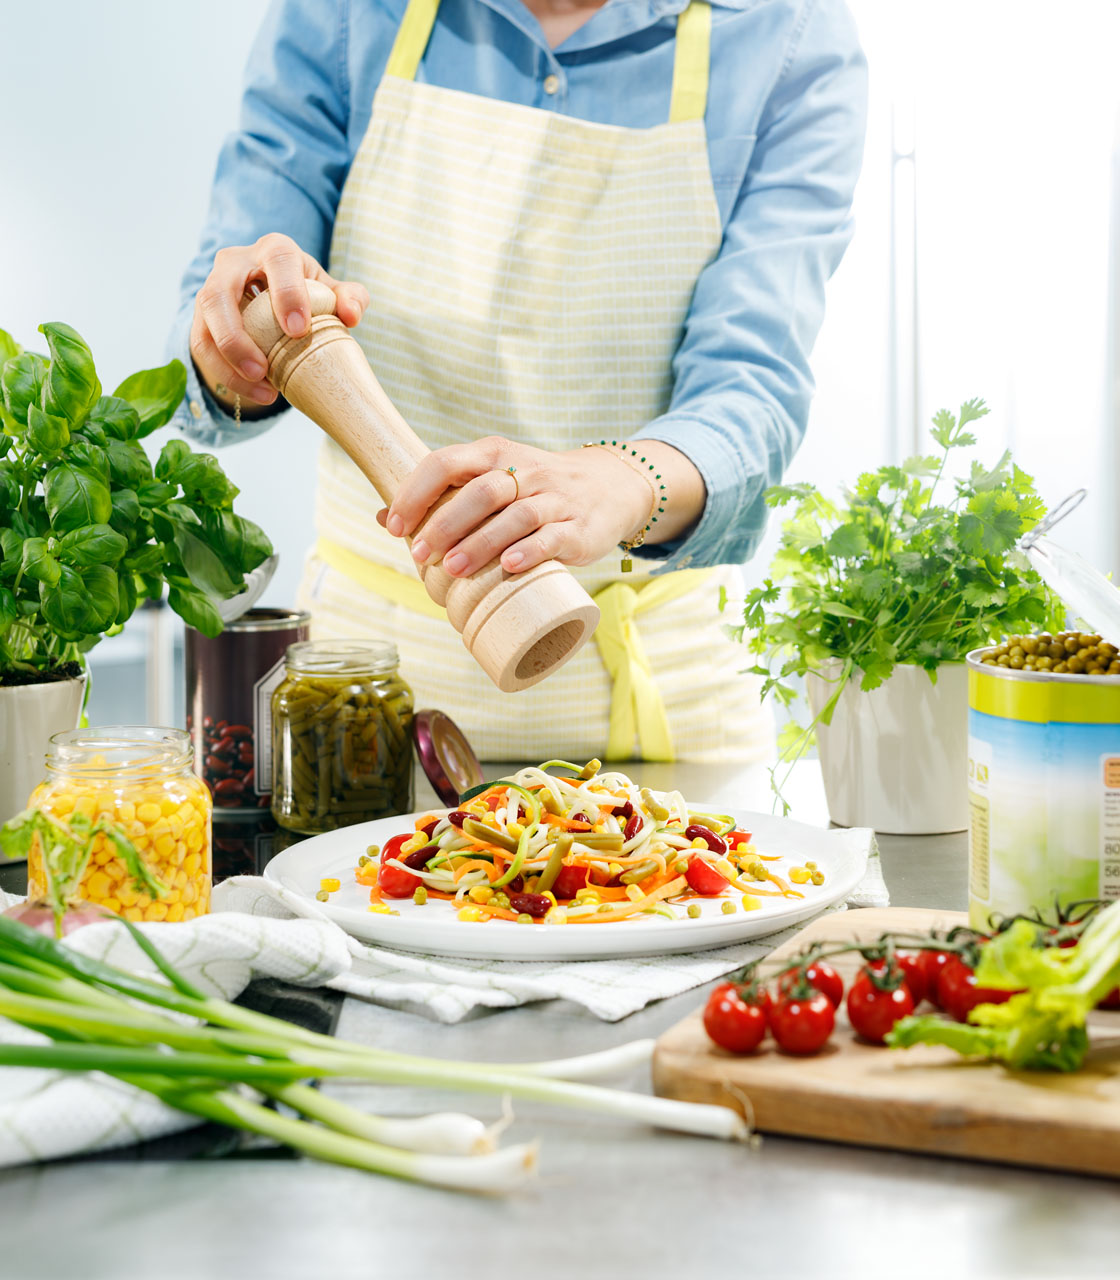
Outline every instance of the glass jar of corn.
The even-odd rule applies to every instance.
[[[208,912],[212,885],[211,798],[204,782],[192,772],[192,748],[187,734],[179,729],[140,727],[75,729],[52,737],[46,763],[46,778],[32,794],[28,807],[39,809],[77,834],[95,827],[89,859],[79,885],[78,897],[102,905],[132,921],[183,921]],[[48,890],[39,841],[34,842],[28,860],[29,893],[34,900]],[[118,834],[131,843],[145,874],[139,876],[113,836]]]

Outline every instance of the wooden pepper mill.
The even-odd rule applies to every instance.
[[[347,453],[388,506],[400,484],[429,451],[404,420],[375,377],[362,350],[335,314],[335,294],[324,284],[308,280],[312,317],[308,331],[301,339],[286,336],[275,317],[267,290],[242,301],[243,320],[247,333],[268,358],[268,380],[286,400],[316,423]],[[599,619],[599,610],[585,590],[563,566],[552,560],[523,573],[509,574],[497,558],[469,577],[455,579],[439,563],[419,570],[426,590],[442,606],[469,651],[501,691],[513,692],[536,684],[566,662],[591,635]]]

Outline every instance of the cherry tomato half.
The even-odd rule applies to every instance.
[[[739,829],[733,829],[723,837],[728,847],[733,849],[740,844],[749,844],[752,837],[752,833]]]
[[[844,996],[844,983],[838,972],[829,963],[822,961],[814,961],[801,971],[808,984],[826,996],[834,1009],[839,1008]],[[783,995],[788,995],[796,984],[798,970],[796,966],[780,974],[778,981],[779,992]]]
[[[770,1014],[770,1028],[779,1047],[789,1054],[807,1055],[819,1051],[827,1041],[834,1027],[835,1013],[833,1006],[824,994],[818,992],[806,1001],[787,997],[780,1000]]]
[[[849,989],[846,1006],[850,1023],[857,1034],[870,1041],[881,1044],[896,1021],[914,1012],[915,1000],[905,980],[893,990],[885,990],[876,986],[868,967],[864,966]]]
[[[572,899],[579,890],[587,886],[589,875],[587,866],[562,865],[552,886],[552,892],[557,899]]]
[[[749,1053],[756,1049],[764,1038],[767,1028],[767,1015],[765,1002],[745,999],[734,983],[722,983],[711,992],[703,1013],[703,1023],[708,1036],[720,1047],[732,1053]]]
[[[973,970],[957,956],[952,956],[942,967],[938,981],[937,1003],[953,1020],[966,1023],[968,1013],[976,1006],[982,1003],[1000,1004],[1007,1001],[1016,992],[977,987]]]
[[[390,838],[382,848],[378,877],[378,883],[384,895],[395,898],[411,897],[416,888],[422,884],[421,878],[387,863],[394,858],[399,859],[401,847],[412,838],[415,833],[407,833]]]
[[[700,896],[716,896],[730,887],[730,882],[701,857],[696,854],[690,858],[685,876],[690,888]]]

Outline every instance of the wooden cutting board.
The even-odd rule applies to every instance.
[[[922,1046],[896,1051],[858,1041],[841,1008],[831,1042],[818,1056],[799,1058],[778,1053],[769,1037],[754,1055],[735,1056],[717,1048],[705,1035],[699,1010],[665,1033],[657,1043],[653,1066],[654,1089],[662,1096],[734,1106],[761,1132],[1120,1177],[1120,1013],[1093,1013],[1089,1026],[1093,1045],[1083,1068],[1075,1073],[1013,1072],[997,1064],[968,1061],[942,1046]],[[967,922],[965,914],[917,909],[891,908],[854,910],[817,919],[773,954],[776,961],[799,952],[813,941],[873,940],[886,931],[929,931]],[[858,958],[844,955],[831,961],[849,984],[858,966]]]

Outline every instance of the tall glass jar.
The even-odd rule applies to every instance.
[[[316,833],[412,810],[413,800],[411,733],[414,695],[399,673],[396,646],[380,641],[335,640],[299,642],[288,647],[285,678],[272,694],[273,739],[272,812],[278,824],[297,833]]]
[[[69,828],[76,813],[90,820],[91,825],[112,828],[93,834],[91,857],[79,885],[79,896],[135,921],[182,921],[209,912],[212,882],[211,799],[204,782],[192,772],[192,751],[188,735],[179,729],[123,726],[72,730],[52,736],[46,762],[46,778],[33,792],[28,807],[39,809]],[[43,896],[48,888],[38,840],[34,842],[28,860],[29,895]],[[129,866],[113,836],[116,831],[129,839],[150,878],[146,884]]]

